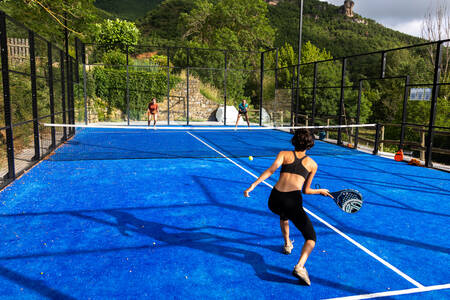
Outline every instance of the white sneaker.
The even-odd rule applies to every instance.
[[[296,265],[292,273],[296,277],[303,283],[309,286],[311,285],[311,284],[308,273],[305,267],[301,268],[297,265]]]
[[[293,245],[293,242],[295,241],[290,241],[290,244],[285,244],[283,248],[283,253],[289,255],[287,254],[291,254],[293,247],[294,249]]]

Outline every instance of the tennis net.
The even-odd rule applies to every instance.
[[[361,153],[354,149],[356,138],[366,143],[375,141],[376,125],[372,124],[339,126],[324,126],[276,127],[224,127],[200,127],[174,126],[160,127],[130,126],[105,126],[44,124],[48,127],[76,127],[76,135],[53,153],[48,159],[55,161],[90,160],[141,159],[163,158],[167,159],[184,158],[210,158],[223,157],[218,152],[228,157],[275,157],[279,151],[292,149],[291,141],[293,130],[302,129],[307,129],[314,133],[315,137],[325,143],[317,142],[314,148],[309,151],[309,155],[353,155]],[[328,147],[328,143],[337,143],[337,132],[340,128],[343,145],[352,147]]]

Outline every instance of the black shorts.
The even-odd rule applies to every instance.
[[[300,230],[305,240],[311,240],[316,241],[316,234],[311,222],[308,216],[304,210],[302,204],[302,195],[300,190],[289,192],[281,192],[274,188],[273,189],[269,198],[268,205],[270,210],[274,213],[280,216],[280,220],[289,220],[293,222],[296,227]]]
[[[246,115],[247,113],[247,111],[239,111],[239,115]]]

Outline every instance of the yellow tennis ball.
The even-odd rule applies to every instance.
[[[253,156],[249,156],[249,160],[252,161],[253,161]]]

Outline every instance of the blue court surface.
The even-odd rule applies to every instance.
[[[299,257],[303,238],[297,229],[291,225],[291,239],[295,240],[292,255],[281,254],[283,241],[279,226],[279,218],[268,210],[267,200],[278,173],[256,188],[249,198],[243,198],[243,191],[272,163],[278,151],[291,149],[290,134],[278,131],[241,132],[81,129],[75,137],[0,193],[1,204],[0,209],[0,299],[100,299],[171,298],[202,299],[324,299],[344,297],[351,299],[383,297],[397,299],[437,299],[450,298],[450,173],[417,167],[318,141],[308,154],[319,164],[319,170],[313,182],[334,191],[346,188],[358,189],[364,196],[364,205],[360,212],[351,215],[340,211],[331,199],[315,195],[304,195],[304,203],[317,233],[317,244],[306,265],[312,282],[311,287],[300,285],[291,272]]]

